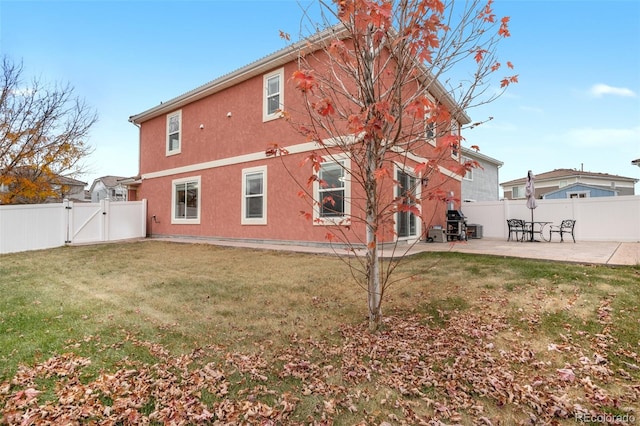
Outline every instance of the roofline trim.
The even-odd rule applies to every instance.
[[[319,49],[322,42],[334,37],[347,38],[346,29],[340,28],[339,24],[277,51],[265,57],[217,78],[207,83],[138,114],[130,116],[128,121],[137,125],[156,117],[176,110],[186,105],[216,93],[292,61],[299,55],[300,49],[310,45]],[[459,105],[442,84],[432,76],[423,64],[417,63],[418,67],[422,68],[424,72],[419,80],[423,83],[428,82],[433,89],[433,94],[450,108],[459,110]],[[472,120],[465,111],[459,111],[456,117],[462,124],[469,124]],[[427,80],[431,77],[432,81]]]

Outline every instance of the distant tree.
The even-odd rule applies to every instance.
[[[30,85],[24,85],[22,80],[23,66],[4,56],[1,63],[0,100],[0,204],[17,204],[41,202],[59,193],[61,176],[72,177],[82,172],[81,160],[91,153],[91,149],[87,142],[89,130],[97,120],[97,114],[81,100],[74,96],[72,86],[44,85],[39,79],[33,79]]]
[[[452,161],[452,152],[457,153],[462,141],[460,124],[468,108],[493,101],[501,92],[489,92],[491,75],[505,68],[495,57],[498,40],[509,36],[508,18],[496,19],[490,1],[469,0],[460,4],[451,0],[333,0],[333,4],[319,1],[324,17],[330,18],[320,25],[328,30],[309,37],[299,52],[299,67],[291,77],[303,99],[304,111],[295,111],[285,106],[283,113],[308,140],[317,143],[318,149],[306,158],[304,163],[311,166],[312,172],[299,195],[311,199],[312,208],[330,214],[333,209],[342,213],[344,203],[350,203],[350,214],[328,226],[327,239],[347,246],[351,255],[344,257],[358,283],[368,292],[369,329],[377,330],[382,318],[382,300],[401,255],[388,262],[380,262],[381,241],[394,241],[398,212],[422,216],[424,223],[430,223],[429,213],[420,207],[423,200],[451,201],[448,192],[442,190],[446,178],[440,165],[461,176],[478,163]],[[359,189],[360,198],[340,199],[343,193],[336,188],[346,178]],[[400,181],[393,171],[397,165],[410,167],[419,178]],[[286,148],[273,144],[266,154],[277,156],[289,154]],[[357,224],[365,227],[366,240],[357,240],[351,229]],[[517,75],[502,77],[501,88],[517,81]],[[342,170],[321,170],[325,161],[330,161]],[[367,253],[363,256],[353,256],[362,246]],[[394,196],[390,196],[393,186],[401,188]],[[320,187],[322,191],[311,191],[313,185]],[[305,217],[314,219],[312,212],[306,212]],[[349,158],[350,166],[339,159]],[[388,249],[397,253],[394,245]]]

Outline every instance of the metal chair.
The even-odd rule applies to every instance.
[[[549,241],[551,241],[552,233],[559,233],[562,243],[563,241],[563,234],[571,234],[574,244],[575,242],[574,229],[576,220],[570,219],[562,220],[561,225],[551,225],[549,233]]]
[[[523,241],[526,234],[526,228],[525,230],[526,225],[524,220],[518,219],[507,219],[508,231],[508,241],[512,240],[512,235],[515,236],[515,241]]]

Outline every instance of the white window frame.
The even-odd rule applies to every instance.
[[[426,141],[433,146],[437,146],[437,131],[438,127],[436,122],[429,123],[428,121],[432,115],[430,112],[426,112],[425,117],[425,129],[424,127]],[[435,100],[428,96],[429,99],[432,104],[435,105]],[[429,132],[433,133],[429,136]]]
[[[452,119],[451,122],[450,127],[450,131],[452,136],[458,136],[457,147],[457,149],[455,149],[451,148],[451,158],[458,160],[460,159],[461,143],[461,139],[459,138],[460,134],[460,126],[459,122],[455,119]]]
[[[512,189],[512,199],[518,199],[525,198],[524,194],[525,188],[524,186],[520,185],[518,186],[513,186]],[[519,194],[523,193],[522,194],[522,195]]]
[[[183,142],[182,135],[182,127],[181,110],[172,112],[166,115],[166,155],[168,156],[178,154],[181,152]],[[178,117],[178,147],[174,149],[171,149],[170,144],[170,135],[177,132],[170,132],[170,124],[171,118],[176,116]]]
[[[280,68],[263,76],[263,122],[270,121],[282,117],[281,111],[284,101],[284,68]],[[277,94],[280,108],[273,113],[269,113],[269,100],[270,96],[275,96],[275,94],[270,94],[268,84],[270,79],[275,77],[279,77],[279,90]]]
[[[473,181],[474,175],[474,168],[470,168],[470,169],[466,171],[465,176],[464,174],[463,179],[469,181]],[[462,164],[466,163],[468,161],[472,161],[471,159],[463,156],[461,159]]]
[[[251,168],[243,169],[242,172],[241,217],[241,224],[246,225],[267,225],[267,166],[260,166]],[[262,198],[262,217],[258,218],[249,218],[246,216],[247,202],[247,178],[252,175],[258,175],[258,174],[262,175],[262,194],[260,195]]]
[[[171,224],[200,224],[201,218],[202,193],[201,180],[201,176],[195,176],[193,177],[189,177],[172,180],[171,191],[172,191],[171,202]],[[197,203],[197,218],[176,218],[176,186],[182,184],[189,183],[194,181],[197,185],[198,194]]]
[[[590,191],[586,190],[581,190],[583,191],[574,191],[568,192],[566,193],[566,197],[570,199],[573,198],[589,198],[590,196]]]
[[[398,172],[402,172],[412,177],[416,180],[415,195],[416,199],[421,200],[422,193],[421,195],[422,188],[421,183],[421,176],[415,173],[415,169],[408,167],[404,167],[400,164],[395,163],[394,172],[394,176],[398,177]],[[415,227],[415,235],[411,235],[402,237],[399,236],[397,227],[399,222],[398,211],[394,215],[394,220],[396,228],[396,240],[399,241],[410,241],[408,242],[416,241],[420,238],[422,230],[422,224],[421,215],[414,215],[416,220]],[[399,197],[399,183],[394,184],[394,195]],[[421,212],[421,206],[418,202],[416,206]]]
[[[351,161],[349,157],[344,154],[339,156],[330,156],[324,157],[321,166],[333,163],[342,163],[344,187],[343,212],[342,216],[321,217],[320,211],[322,202],[320,191],[320,185],[318,180],[313,181],[313,197],[315,201],[313,208],[313,224],[321,226],[330,225],[350,225],[351,209],[351,181],[350,177]],[[320,178],[320,171],[317,176]]]

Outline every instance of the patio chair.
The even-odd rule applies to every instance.
[[[523,241],[526,234],[526,224],[524,220],[518,219],[507,219],[508,231],[508,241],[512,240],[512,235],[516,241]]]
[[[549,233],[549,241],[551,241],[552,234],[557,232],[560,236],[561,242],[563,242],[563,234],[571,234],[574,244],[575,242],[574,229],[576,220],[570,219],[562,220],[561,225],[551,225]]]

